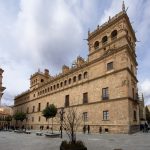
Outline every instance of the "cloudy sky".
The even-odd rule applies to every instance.
[[[93,30],[99,25],[107,21],[109,16],[112,16],[121,11],[122,0],[0,0],[0,67],[5,70],[4,74],[3,83],[7,88],[2,99],[2,103],[12,105],[14,96],[28,89],[30,75],[37,71],[40,68],[42,72],[47,67],[52,75],[53,75],[59,72],[63,64],[71,65],[74,59],[79,55],[86,58],[88,53],[88,49],[86,39],[88,30]],[[138,62],[138,69],[139,91],[144,93],[146,104],[150,104],[150,48],[148,39],[150,35],[150,0],[125,0],[126,7],[128,7],[128,11],[127,11],[135,31],[138,40],[136,49]]]

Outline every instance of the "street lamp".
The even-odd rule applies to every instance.
[[[63,122],[64,115],[65,111],[64,113],[64,109],[63,106],[60,110],[59,115],[60,113],[60,120],[61,124],[60,128],[61,134],[61,139],[63,135],[62,134]]]

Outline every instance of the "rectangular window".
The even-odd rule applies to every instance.
[[[107,71],[114,69],[113,68],[113,62],[109,62],[108,64],[107,62]]]
[[[35,112],[35,106],[33,106],[33,108],[32,112]]]
[[[87,112],[83,112],[83,121],[86,122],[88,121],[88,113]]]
[[[83,93],[83,104],[88,103],[88,93]]]
[[[42,110],[41,109],[41,103],[38,103],[38,111]]]
[[[34,117],[32,117],[32,122],[34,122]]]
[[[40,123],[41,119],[41,118],[40,115],[38,120]]]
[[[27,107],[26,113],[29,113],[29,107]]]
[[[66,95],[65,98],[65,107],[68,107],[69,105],[69,95]]]
[[[48,107],[49,106],[49,102],[48,101],[46,107]]]
[[[105,88],[103,88],[102,91],[102,99],[105,100],[109,99],[109,88],[107,87]]]
[[[134,88],[132,88],[132,92],[133,100],[135,98],[134,93]]]
[[[137,119],[136,111],[134,109],[134,121],[138,120]]]
[[[103,111],[103,120],[109,120],[109,111]]]

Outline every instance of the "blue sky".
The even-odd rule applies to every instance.
[[[30,75],[37,71],[40,68],[42,72],[45,68],[49,69],[52,75],[59,73],[63,64],[71,65],[78,55],[87,58],[88,50],[86,38],[87,38],[87,32],[90,28],[91,31],[95,29],[99,23],[99,25],[108,20],[109,16],[113,16],[121,11],[122,1],[120,0],[49,0],[0,0],[0,66],[5,70],[4,74],[3,83],[6,88],[5,93],[2,99],[3,104],[13,104],[13,100],[14,96],[28,89]],[[126,7],[128,7],[128,15],[136,33],[137,38],[139,42],[136,43],[136,50],[138,62],[138,69],[139,91],[144,93],[146,104],[150,104],[150,52],[149,48],[150,24],[150,0],[125,0]]]

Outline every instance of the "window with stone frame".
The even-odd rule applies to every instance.
[[[28,115],[29,111],[29,107],[28,106],[26,112]]]
[[[117,30],[113,30],[115,31],[112,31],[111,36],[111,40],[113,40],[117,38]]]
[[[109,37],[105,36],[102,38],[102,43],[103,45],[107,44],[108,38]]]
[[[32,117],[32,122],[34,122],[34,117]]]
[[[41,117],[39,115],[38,121],[40,122],[41,121]]]
[[[106,88],[102,88],[102,99],[104,100],[108,100],[109,98],[109,88],[107,86]]]
[[[46,107],[50,106],[49,105],[49,102],[47,102]]]
[[[88,93],[86,92],[87,93],[83,93],[83,104],[88,103]]]
[[[59,84],[57,84],[57,88],[59,88]]]
[[[87,112],[83,112],[83,121],[86,122],[88,121],[88,113]]]
[[[109,71],[113,69],[113,62],[109,62],[108,64],[107,62],[107,71]]]
[[[76,82],[76,76],[73,77],[73,82]]]
[[[134,110],[133,114],[133,118],[135,122],[137,119],[137,115],[136,110]]]
[[[109,112],[110,111],[107,110],[103,111],[103,120],[109,120]]]
[[[69,82],[70,85],[71,83],[71,79],[70,77],[68,82]]]
[[[64,86],[68,85],[67,84],[67,80],[64,81]]]
[[[78,77],[79,82],[82,78],[82,75],[80,73],[78,76]]]
[[[33,106],[32,112],[35,112],[35,106]]]
[[[84,72],[84,78],[85,80],[88,76],[88,73],[86,72]]]
[[[94,44],[94,46],[95,50],[99,49],[99,41],[96,41]]]
[[[69,107],[69,95],[66,95],[65,98],[65,107]]]
[[[41,109],[41,103],[38,103],[38,111],[42,110]]]

